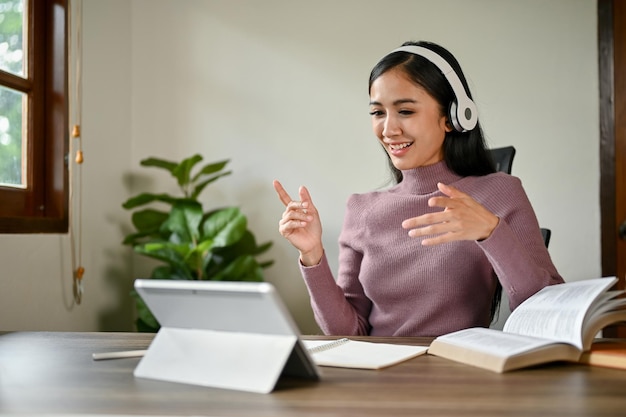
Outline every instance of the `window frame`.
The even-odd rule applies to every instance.
[[[68,163],[69,137],[69,81],[69,59],[68,0],[27,0],[28,26],[28,66],[25,79],[0,70],[0,84],[27,94],[28,116],[25,121],[27,125],[27,183],[25,189],[0,186],[0,233],[67,233],[69,223],[69,167]]]

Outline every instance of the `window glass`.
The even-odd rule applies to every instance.
[[[69,151],[68,100],[68,53],[69,49],[68,0],[0,0],[0,233],[64,233],[68,231],[69,221],[69,167],[67,157]]]
[[[27,96],[24,94],[4,87],[0,87],[0,186],[5,186],[25,188],[26,184],[26,179],[24,173],[26,170],[25,163],[26,159],[24,150],[26,149],[25,139],[27,135],[23,134],[25,116],[24,112]]]
[[[27,15],[24,9],[24,0],[0,0],[0,69],[19,76],[24,76],[25,72],[25,58],[27,55],[24,49],[24,38],[25,18]]]

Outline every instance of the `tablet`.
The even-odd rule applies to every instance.
[[[296,336],[297,341],[283,373],[288,375],[318,378],[317,368],[301,340],[298,328],[273,285],[267,282],[204,281],[155,279],[136,279],[134,287],[162,327],[186,329],[202,329],[225,332]]]

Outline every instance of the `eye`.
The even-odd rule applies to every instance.
[[[400,109],[399,114],[404,115],[411,115],[415,113],[415,111],[411,110],[401,110]]]
[[[381,116],[385,113],[381,110],[373,110],[369,112],[370,115],[375,117],[380,116]]]

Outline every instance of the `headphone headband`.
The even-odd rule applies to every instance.
[[[421,56],[425,58],[436,66],[444,76],[450,85],[455,96],[455,100],[453,101],[449,110],[450,120],[455,130],[462,132],[466,132],[474,129],[478,121],[478,113],[476,105],[469,97],[458,75],[447,61],[437,53],[425,47],[414,45],[406,45],[393,50],[389,54],[396,52],[406,52]]]

